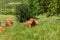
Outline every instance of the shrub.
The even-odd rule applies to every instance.
[[[16,6],[16,16],[20,22],[24,22],[28,20],[32,17],[29,12],[29,6],[25,4],[20,4]]]
[[[38,1],[39,0],[29,0],[29,6],[30,14],[35,17],[36,16],[40,14],[40,7]]]

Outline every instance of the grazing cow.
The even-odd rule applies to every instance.
[[[6,26],[9,26],[14,23],[12,21],[11,19],[7,19],[6,22]]]

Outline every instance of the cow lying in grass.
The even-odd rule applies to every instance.
[[[33,26],[38,25],[38,21],[35,19],[31,18],[23,24],[26,26],[30,26],[29,27]]]
[[[0,32],[4,32],[5,31],[4,27],[0,26]]]
[[[1,32],[5,31],[4,27],[1,25],[1,21],[0,24],[0,32]]]
[[[5,24],[7,25],[5,26],[9,26],[14,23],[12,21],[11,19],[7,19]]]

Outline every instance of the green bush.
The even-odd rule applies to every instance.
[[[20,4],[16,6],[16,16],[20,22],[24,22],[28,20],[30,20],[28,19],[32,17],[29,12],[29,6],[25,4]]]
[[[41,11],[40,12],[40,7],[38,1],[39,0],[29,0],[29,6],[30,14],[35,17],[35,16],[39,15]]]

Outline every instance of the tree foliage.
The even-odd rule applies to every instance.
[[[31,16],[29,13],[29,9],[28,5],[24,4],[20,4],[16,6],[16,16],[19,20],[20,22],[24,22],[30,18]]]
[[[32,17],[35,18],[35,16],[39,15],[40,14],[45,14],[43,13],[47,14],[47,17],[55,15],[59,14],[58,15],[60,14],[60,1],[58,0],[28,0],[28,4],[24,4],[23,6],[23,4],[18,7],[17,8],[17,12],[16,12],[19,16],[20,20],[24,21],[27,20]]]
[[[40,11],[40,7],[38,1],[39,0],[29,0],[29,7],[30,13],[33,17],[34,16],[38,15]]]

